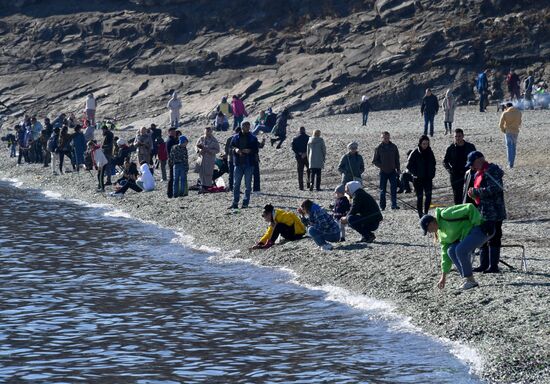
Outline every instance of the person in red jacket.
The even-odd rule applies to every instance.
[[[248,116],[248,114],[242,101],[237,95],[233,95],[232,98],[232,102],[231,106],[234,119],[234,123],[233,127],[234,129],[239,126],[240,127],[242,122],[244,118]]]
[[[166,144],[162,138],[163,137],[157,137],[156,141],[157,147],[157,157],[160,164],[162,177],[162,181],[167,181],[166,166],[168,158],[168,153]]]

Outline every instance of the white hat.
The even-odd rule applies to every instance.
[[[127,141],[125,139],[121,138],[120,137],[117,141],[117,145],[120,146],[127,145]]]
[[[361,183],[358,181],[353,181],[346,183],[346,188],[352,196],[359,188],[360,190],[362,187]]]

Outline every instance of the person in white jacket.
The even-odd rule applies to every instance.
[[[182,107],[182,104],[178,97],[178,95],[176,91],[175,90],[172,96],[167,105],[168,110],[169,108],[170,114],[170,126],[175,128],[179,128],[179,123],[180,111]]]
[[[89,93],[87,97],[85,104],[86,117],[90,122],[90,124],[95,126],[95,119],[96,105],[96,101],[93,95],[94,94]]]
[[[450,89],[448,89],[442,104],[442,108],[445,114],[444,120],[445,128],[445,135],[452,133],[452,125],[454,121],[454,116],[456,108],[456,102],[454,98]]]
[[[155,188],[155,181],[153,176],[150,170],[149,165],[145,160],[140,163],[140,171],[141,175],[137,180],[136,184],[146,192],[153,191]]]

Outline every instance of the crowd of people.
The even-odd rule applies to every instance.
[[[463,129],[452,129],[456,104],[451,92],[447,91],[441,105],[431,90],[427,89],[421,105],[421,113],[424,118],[424,134],[420,136],[416,148],[407,152],[406,167],[402,169],[399,148],[393,143],[389,132],[383,132],[370,162],[379,170],[378,201],[364,189],[365,162],[355,141],[349,143],[337,166],[342,181],[334,188],[334,202],[327,210],[311,199],[304,200],[296,211],[280,209],[267,203],[261,214],[269,229],[250,250],[270,248],[281,241],[293,241],[309,236],[323,251],[333,250],[333,243],[346,241],[346,226],[359,233],[361,242],[372,243],[376,238],[375,233],[383,220],[388,184],[391,210],[398,210],[398,192],[411,192],[411,181],[416,195],[416,211],[424,233],[435,233],[441,244],[442,275],[438,284],[442,289],[453,263],[465,280],[461,288],[468,289],[477,286],[472,272],[498,272],[503,221],[506,217],[503,194],[503,171],[497,165],[488,163],[472,143],[465,141]],[[132,138],[117,137],[111,126],[104,124],[96,128],[96,100],[91,93],[86,98],[82,123],[71,115],[61,115],[52,122],[47,117],[42,125],[35,116],[26,116],[21,123],[16,125],[9,141],[10,156],[17,157],[17,164],[39,162],[56,174],[86,170],[97,172],[97,190],[102,193],[109,184],[114,186],[113,196],[121,198],[129,189],[139,193],[159,188],[154,175],[160,167],[159,181],[165,183],[167,196],[171,198],[186,197],[191,189],[205,194],[232,190],[233,199],[229,209],[248,208],[253,192],[259,192],[261,175],[260,152],[266,141],[263,133],[271,133],[270,144],[280,150],[287,137],[287,129],[290,112],[285,107],[276,114],[271,108],[261,112],[253,124],[243,102],[236,94],[229,103],[225,96],[216,107],[214,119],[190,149],[188,138],[182,134],[180,117],[183,104],[175,91],[167,105],[170,115],[170,126],[164,139],[162,130],[155,125],[140,128]],[[304,127],[300,127],[290,146],[296,161],[298,188],[321,191],[322,187],[322,172],[326,164],[327,150],[321,130],[316,129],[310,137]],[[454,142],[447,148],[443,161],[444,168],[448,171],[454,204],[447,208],[437,208],[430,216],[433,182],[436,172],[436,157],[429,144],[434,134],[434,119],[441,106],[444,112],[445,135],[454,133]],[[516,146],[522,115],[520,110],[509,102],[501,116],[500,129],[506,136],[509,168],[514,166]],[[371,105],[365,95],[361,100],[362,124],[366,126]],[[193,170],[199,178],[189,186],[190,159],[189,150],[197,154]],[[479,268],[472,268],[470,254],[477,248],[481,248]],[[233,130],[222,145],[215,134],[229,130],[231,117]],[[96,129],[102,131],[100,140],[95,138]],[[221,176],[228,173],[227,187]],[[70,161],[71,169],[63,167],[66,160]]]

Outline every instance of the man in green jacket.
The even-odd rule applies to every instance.
[[[442,260],[441,264],[442,274],[437,286],[441,289],[445,288],[446,276],[449,272],[453,263],[465,281],[460,288],[465,290],[479,286],[473,277],[471,261],[471,254],[475,249],[480,247],[488,241],[489,236],[481,227],[483,221],[479,212],[473,204],[468,203],[453,206],[446,208],[437,208],[435,211],[435,217],[430,215],[424,215],[420,221],[421,228],[423,229],[425,236],[428,232],[436,233],[436,237],[439,241],[441,245],[441,254]]]

